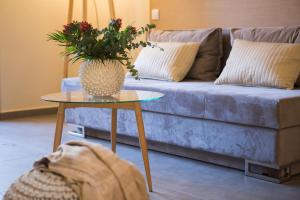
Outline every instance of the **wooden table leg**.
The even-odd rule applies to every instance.
[[[113,152],[116,152],[116,142],[117,126],[117,110],[116,108],[112,108],[111,123],[111,148]]]
[[[138,132],[139,136],[139,141],[143,158],[146,175],[147,179],[148,187],[149,191],[152,192],[152,183],[150,169],[149,161],[148,156],[148,151],[147,142],[145,137],[145,133],[143,121],[141,108],[140,103],[136,102],[135,104],[134,102],[134,107],[137,123]]]
[[[54,141],[53,146],[53,152],[55,151],[60,144],[61,142],[63,128],[65,113],[65,107],[64,103],[60,103],[58,109],[57,115],[57,119],[55,133]]]

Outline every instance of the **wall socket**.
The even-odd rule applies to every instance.
[[[160,18],[160,16],[159,9],[152,9],[151,14],[151,19],[154,20],[159,20]]]

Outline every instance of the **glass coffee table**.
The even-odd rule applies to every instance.
[[[53,151],[55,151],[61,142],[64,121],[65,115],[65,109],[70,108],[86,107],[93,108],[108,108],[112,109],[111,122],[111,145],[112,151],[116,151],[117,118],[117,109],[127,109],[134,110],[135,112],[136,119],[138,131],[138,136],[142,154],[143,158],[149,191],[152,191],[152,185],[149,162],[148,155],[147,142],[145,137],[145,133],[142,115],[142,112],[140,103],[159,99],[165,95],[158,92],[135,90],[121,90],[119,93],[110,97],[99,97],[91,96],[82,91],[57,93],[46,95],[41,97],[42,100],[50,102],[54,102],[59,103],[55,133],[53,147]]]

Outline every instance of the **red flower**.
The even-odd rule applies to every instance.
[[[117,31],[120,30],[121,26],[122,28],[122,19],[118,18],[119,19],[112,19],[110,23],[110,25],[116,29]]]
[[[85,32],[92,29],[92,25],[87,22],[81,22],[80,25],[80,31]]]
[[[66,25],[63,25],[64,28],[63,31],[64,34],[70,34],[70,30],[71,30],[72,23],[70,23]]]
[[[136,27],[132,26],[129,26],[127,27],[130,33],[134,35],[137,34],[137,30]]]

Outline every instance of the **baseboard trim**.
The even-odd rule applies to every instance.
[[[53,114],[57,113],[57,107],[49,107],[47,108],[40,108],[24,110],[12,111],[0,113],[0,120],[4,120],[16,118],[19,118],[33,116],[44,115],[49,114]]]

